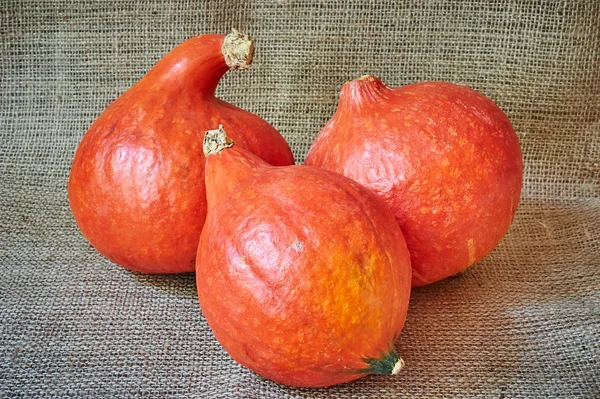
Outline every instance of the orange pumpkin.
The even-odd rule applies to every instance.
[[[435,282],[462,271],[488,254],[497,246],[510,226],[519,201],[522,183],[523,165],[519,142],[508,118],[496,104],[480,93],[467,87],[444,82],[424,82],[391,89],[374,76],[367,76],[345,84],[342,88],[337,112],[318,135],[307,156],[305,164],[321,167],[347,176],[369,188],[388,204],[403,231],[411,256],[413,271],[413,286],[420,286]]]
[[[231,68],[247,69],[252,59],[253,41],[235,30],[231,35],[204,35],[187,40],[165,56],[137,83],[107,107],[85,134],[74,156],[68,186],[69,201],[75,219],[82,233],[103,256],[126,268],[147,273],[177,273],[194,271],[197,246],[206,213],[202,140],[206,130],[220,123],[230,128],[236,141],[268,162],[277,165],[293,165],[293,156],[283,137],[271,126],[259,117],[216,98],[214,94],[219,80]]]
[[[274,167],[230,141],[221,129],[208,132],[205,141],[208,214],[198,248],[196,273],[199,298],[202,310],[217,339],[236,361],[265,377],[284,384],[306,387],[322,387],[353,380],[370,373],[396,374],[403,363],[393,348],[402,328],[409,301],[411,274],[409,255],[400,229],[385,204],[369,191],[350,179],[323,169],[304,166]]]

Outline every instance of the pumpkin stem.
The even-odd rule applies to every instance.
[[[342,91],[345,89],[351,92],[351,96],[354,97],[355,101],[362,102],[377,102],[386,97],[388,93],[391,89],[379,79],[372,75],[365,75],[357,79],[347,83],[342,87]]]
[[[371,75],[365,75],[357,79],[347,82],[341,87],[337,112],[339,114],[343,114],[354,115],[370,105],[381,101],[388,97],[392,89],[375,76]]]
[[[376,374],[383,375],[394,375],[398,374],[405,364],[403,358],[402,360],[392,348],[389,352],[383,354],[379,359],[375,358],[367,358],[363,359],[364,361],[369,367],[359,370],[359,372],[364,373]]]
[[[232,29],[232,33],[226,35],[221,50],[227,65],[231,68],[245,70],[249,68],[253,58],[254,50],[254,41],[247,35],[241,33],[235,29]]]
[[[210,130],[205,133],[203,144],[203,151],[205,156],[212,155],[218,153],[225,148],[232,147],[235,143],[227,136],[225,131],[222,125],[219,125],[219,128],[215,130]]]

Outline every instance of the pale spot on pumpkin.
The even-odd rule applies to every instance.
[[[304,251],[305,248],[303,243],[297,240],[292,244],[291,248],[292,247],[296,252],[300,252]]]
[[[424,214],[428,212],[429,209],[427,207],[423,206],[420,208],[420,212]]]
[[[474,240],[471,238],[467,240],[468,254],[468,260],[469,266],[473,264],[475,261],[475,247]]]

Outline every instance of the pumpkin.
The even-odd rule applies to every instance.
[[[233,143],[222,128],[207,133],[205,141],[208,214],[198,248],[196,271],[198,293],[202,311],[219,342],[236,361],[265,377],[283,384],[304,387],[323,387],[354,380],[368,374],[396,374],[404,364],[393,347],[406,317],[411,285],[410,259],[401,231],[387,206],[372,193],[350,179],[323,169],[304,166],[271,166],[252,153]]]
[[[263,119],[215,97],[215,90],[222,76],[231,68],[246,69],[251,64],[254,48],[253,41],[235,30],[229,35],[205,35],[192,38],[179,45],[164,57],[138,82],[107,107],[91,126],[81,141],[74,156],[68,184],[69,202],[76,222],[83,234],[102,255],[125,268],[146,273],[178,273],[194,271],[197,245],[206,215],[206,194],[204,184],[204,160],[202,142],[206,130],[219,123],[232,129],[232,136],[239,144],[273,165],[291,165],[294,161],[289,146],[278,132]]]
[[[510,226],[519,202],[522,183],[523,165],[519,141],[507,116],[493,101],[471,88],[445,82],[423,82],[392,89],[372,75],[343,84],[336,113],[318,135],[308,153],[305,163],[340,173],[360,183],[377,194],[390,208],[403,231],[411,257],[413,272],[413,286],[420,286],[435,282],[462,271],[488,254],[498,245]]]

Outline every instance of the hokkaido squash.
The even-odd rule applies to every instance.
[[[220,79],[230,68],[247,69],[251,63],[254,49],[253,40],[235,31],[228,35],[205,35],[192,38],[179,45],[162,59],[138,82],[107,107],[85,134],[74,156],[68,186],[69,201],[76,222],[83,234],[102,255],[125,268],[147,273],[177,273],[194,271],[197,245],[206,214],[206,194],[204,184],[204,161],[202,143],[205,131],[220,123],[229,128],[235,141],[273,165],[293,165],[293,156],[287,143],[273,127],[259,117],[216,98],[215,90]]]
[[[370,373],[397,374],[403,363],[393,346],[400,333],[407,313],[411,282],[410,259],[401,231],[385,204],[369,191],[350,179],[323,169],[304,166],[274,167],[232,142],[222,129],[207,132],[205,142],[208,213],[198,248],[196,272],[198,293],[202,311],[217,339],[236,361],[267,378],[285,384],[304,387],[322,387],[353,380]]]
[[[445,82],[424,82],[391,89],[374,76],[367,76],[342,85],[337,112],[318,135],[306,158],[305,164],[324,168],[350,177],[376,193],[392,210],[404,234],[411,255],[414,287],[435,282],[462,271],[488,254],[497,246],[509,228],[519,202],[522,182],[523,166],[519,141],[507,116],[493,101],[471,88]]]

